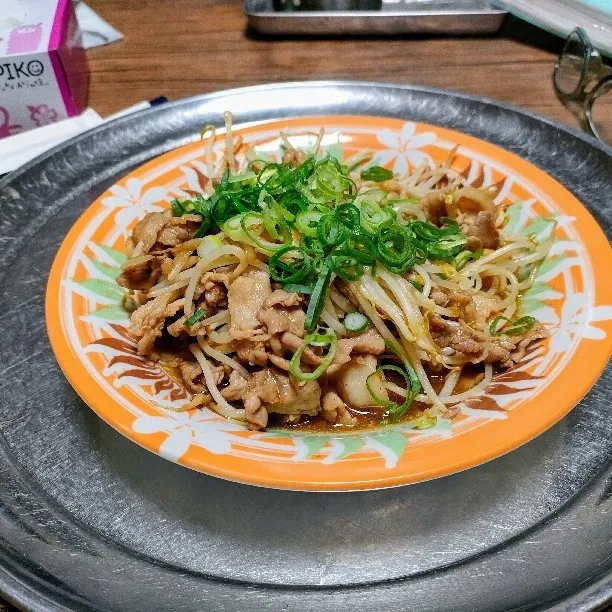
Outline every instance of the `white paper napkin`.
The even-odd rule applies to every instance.
[[[78,23],[81,30],[83,45],[86,49],[99,46],[105,45],[123,38],[122,34],[93,11],[92,9],[80,1],[76,7],[76,14]]]
[[[60,143],[102,123],[103,120],[97,112],[92,109],[88,108],[81,115],[29,131],[4,138],[0,140],[0,175],[10,172],[44,152]]]

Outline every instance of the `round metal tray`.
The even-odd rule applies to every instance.
[[[0,335],[0,592],[30,610],[78,609],[182,611],[195,610],[420,610],[597,609],[612,597],[612,368],[610,364],[590,394],[561,422],[525,446],[493,462],[450,477],[397,489],[356,493],[317,494],[260,489],[214,479],[172,464],[130,443],[96,417],[77,396],[59,370],[48,344],[43,314],[46,278],[56,249],[78,215],[117,178],[148,159],[194,138],[203,124],[220,122],[222,110],[231,109],[238,123],[312,114],[369,114],[405,118],[447,126],[501,145],[545,169],[590,208],[608,236],[612,237],[612,151],[573,129],[490,101],[436,90],[370,83],[311,82],[249,88],[193,98],[157,107],[97,128],[29,164],[0,183]]]

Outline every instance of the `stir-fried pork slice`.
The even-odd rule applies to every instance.
[[[163,227],[157,235],[157,242],[164,246],[177,246],[188,240],[193,239],[201,224],[202,220],[200,215],[186,214],[179,217],[172,217]]]
[[[356,417],[352,415],[345,404],[336,392],[332,391],[328,391],[323,394],[321,405],[321,413],[324,419],[331,423],[354,426],[357,422]]]
[[[547,338],[549,334],[543,326],[539,323],[536,323],[533,328],[521,336],[515,349],[511,353],[510,358],[504,363],[504,367],[511,367],[519,363],[524,357],[530,345],[539,340]]]
[[[295,167],[299,166],[304,163],[307,157],[306,151],[301,150],[291,149],[287,149],[284,154],[282,158],[282,162],[283,164]]]
[[[326,371],[327,374],[332,375],[343,365],[351,360],[354,355],[379,355],[383,353],[386,348],[384,340],[376,330],[370,328],[361,334],[352,338],[344,338],[338,341],[337,346],[336,354],[333,361]],[[303,340],[295,334],[284,332],[281,337],[281,342],[284,348],[290,352],[294,352],[302,345]],[[302,359],[305,364],[318,365],[323,361],[324,357],[315,353],[309,346],[302,351]]]
[[[282,290],[276,290],[264,301],[263,308],[257,316],[270,335],[278,334],[286,331],[301,337],[305,334],[304,326],[305,318],[305,314],[300,305],[302,300],[298,294],[294,293],[289,293]]]
[[[197,362],[193,361],[180,360],[178,367],[185,386],[188,390],[195,394],[203,394],[208,393],[208,391],[201,368]],[[225,371],[223,366],[217,366],[212,368],[215,384],[220,385],[225,376]]]
[[[258,316],[260,321],[271,335],[278,334],[284,332],[289,332],[302,338],[305,333],[304,327],[305,315],[304,311],[299,308],[272,308],[260,311]]]
[[[223,282],[210,280],[204,282],[205,289],[202,296],[202,292],[196,292],[196,297],[197,301],[194,310],[203,309],[205,318],[211,316],[216,312],[227,305],[227,291]],[[188,327],[186,325],[187,317],[183,315],[167,327],[168,333],[174,337],[185,336],[198,336],[202,330],[202,325],[203,319]]]
[[[202,221],[200,215],[184,215],[180,217],[173,217],[171,210],[157,213],[148,213],[136,226],[128,242],[127,249],[130,253],[136,248],[139,255],[145,255],[149,252],[176,246],[194,237]]]
[[[195,299],[199,299],[203,294],[207,302],[207,306],[217,307],[221,308],[227,306],[227,296],[229,284],[231,283],[229,272],[221,272],[224,268],[216,269],[218,270],[206,272],[201,278],[196,287],[194,294]]]
[[[161,268],[164,257],[155,257],[151,255],[144,255],[127,260],[121,267],[122,272],[116,279],[117,284],[128,289],[135,290],[145,291],[151,288],[157,281],[161,274]]]
[[[488,337],[483,333],[473,329],[462,322],[450,322],[434,315],[430,320],[430,329],[431,335],[436,344],[442,348],[448,347],[465,356],[467,360],[473,363],[485,362],[489,363],[502,362],[508,359],[511,351],[515,345],[510,337],[502,335],[498,337]]]
[[[434,286],[431,291],[430,297],[438,306],[454,308],[457,316],[476,328],[482,328],[491,318],[495,314],[501,312],[501,298],[496,295],[490,295],[472,294],[464,291],[446,290]]]
[[[269,361],[278,368],[285,371],[290,372],[290,360],[287,359],[276,354],[269,354],[268,357]]]
[[[429,222],[439,227],[441,218],[448,215],[446,204],[446,195],[443,189],[439,191],[433,191],[421,198],[419,202]]]
[[[197,231],[201,223],[201,217],[197,215],[187,214],[180,217],[173,217],[171,211],[157,212],[147,214],[135,227],[128,244],[128,251],[138,247],[139,255],[146,254],[156,246],[160,248],[176,246],[192,238]]]
[[[500,313],[502,309],[501,305],[502,301],[500,297],[496,295],[489,296],[483,295],[474,295],[463,308],[463,319],[469,324],[477,328],[483,328],[494,314]]]
[[[359,408],[376,406],[377,404],[367,386],[367,380],[369,376],[375,373],[378,366],[378,361],[375,355],[362,355],[341,366],[333,377],[337,389],[343,401],[352,408]],[[382,375],[378,374],[370,378],[370,386],[377,397],[385,401],[389,399]]]
[[[159,232],[164,226],[170,217],[164,213],[149,213],[136,225],[128,242],[127,247],[130,252],[138,245],[140,245],[140,254],[147,254],[157,241],[157,236]]]
[[[281,414],[298,415],[306,414],[314,415],[319,412],[321,393],[319,385],[316,381],[309,381],[302,385],[295,386],[286,374],[274,368],[266,368],[253,373],[247,381],[237,373],[232,373],[228,387],[221,392],[227,401],[243,400],[250,429],[258,429],[263,428],[267,425],[268,413],[272,412]]]
[[[210,280],[204,284],[204,300],[206,305],[210,308],[219,308],[227,305],[227,290],[225,286],[222,282],[217,282]]]
[[[263,307],[265,310],[275,306],[288,307],[298,306],[303,302],[303,298],[299,294],[279,289],[275,289],[264,302]]]
[[[203,379],[202,369],[197,362],[192,362],[182,361],[179,366],[179,370],[186,388],[193,393],[204,393],[208,391]]]
[[[439,306],[444,307],[448,305],[450,301],[449,297],[443,290],[436,286],[433,286],[430,292],[429,297],[435,304]]]
[[[541,324],[536,324],[532,329],[524,334],[513,336],[503,335],[492,337],[486,335],[482,332],[471,328],[462,321],[457,323],[444,320],[437,316],[430,318],[430,330],[432,337],[438,346],[442,348],[449,347],[465,357],[470,363],[500,363],[503,367],[507,367],[515,362],[512,356],[515,351],[520,350],[524,351],[527,345],[536,340],[547,336]],[[521,344],[524,340],[528,340],[527,344]]]
[[[184,300],[180,299],[174,301],[176,293],[167,293],[159,296],[149,301],[138,308],[131,314],[130,321],[129,333],[138,343],[138,352],[143,355],[147,355],[153,352],[155,340],[161,336],[165,324],[166,318],[175,316],[183,306]]]
[[[230,313],[230,335],[237,340],[254,338],[261,334],[261,324],[258,315],[266,300],[271,295],[270,278],[266,272],[254,270],[237,278],[230,284],[228,291],[228,305]]]
[[[254,341],[250,339],[246,339],[244,340],[234,340],[233,345],[236,351],[239,361],[253,365],[263,366],[267,365],[269,357],[264,341]]]
[[[494,214],[490,211],[480,211],[475,214],[466,213],[458,215],[457,220],[463,233],[468,237],[468,241],[467,245],[470,250],[475,251],[481,248],[496,249],[500,247],[500,235],[495,223]]]
[[[237,371],[233,371],[230,376],[229,383],[227,387],[221,391],[224,398],[229,401],[241,400],[246,392],[248,391],[248,383],[247,379],[240,375]]]
[[[267,382],[272,378],[277,390],[277,397],[273,400],[265,400],[268,411],[281,414],[303,414],[314,415],[318,413],[320,409],[321,390],[318,381],[308,381],[302,384],[296,384],[294,385],[287,374],[274,368],[266,368],[266,375],[261,375]]]
[[[355,354],[360,355],[380,355],[387,349],[383,338],[375,329],[369,328],[361,334],[352,338],[346,338],[338,341],[336,354],[332,363],[326,372],[331,375],[343,365],[349,362]]]

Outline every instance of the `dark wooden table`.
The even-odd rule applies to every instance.
[[[325,39],[267,39],[247,31],[240,2],[223,0],[88,0],[89,5],[124,34],[125,40],[92,50],[88,53],[91,73],[90,106],[104,116],[140,101],[163,95],[171,99],[228,88],[271,82],[308,79],[342,79],[387,81],[441,87],[484,96],[517,105],[543,115],[577,126],[579,122],[556,100],[551,79],[554,62],[562,46],[561,40],[513,18],[507,19],[500,32],[494,35],[473,37],[424,37]],[[0,601],[0,612],[14,610]]]
[[[562,45],[562,40],[515,19],[508,19],[499,34],[476,37],[426,37],[326,39],[279,39],[265,38],[247,31],[241,3],[236,0],[91,0],[88,4],[123,33],[126,40],[90,51],[91,84],[90,105],[104,116],[136,102],[162,95],[172,99],[233,87],[270,82],[307,79],[335,79],[380,80],[448,88],[508,102],[577,126],[577,120],[556,100],[551,79],[554,62]]]

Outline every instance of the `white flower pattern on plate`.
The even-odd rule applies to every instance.
[[[150,212],[161,211],[163,207],[155,205],[167,197],[167,190],[161,187],[153,187],[148,189],[143,192],[143,186],[140,180],[133,178],[129,178],[126,182],[125,187],[119,185],[115,185],[110,188],[110,192],[114,195],[103,198],[103,204],[111,208],[122,208],[116,214],[115,218],[116,222],[124,228],[128,228],[133,220],[143,218],[146,213]]]
[[[142,416],[136,419],[132,425],[133,432],[144,434],[165,433],[169,435],[161,445],[159,451],[162,456],[175,462],[188,451],[192,442],[214,454],[225,454],[231,451],[231,438],[227,431],[240,431],[244,429],[242,426],[217,416],[206,410],[198,411],[170,413],[166,416]]]
[[[550,347],[551,352],[558,353],[566,350],[572,345],[572,340],[575,335],[592,340],[603,340],[606,336],[606,332],[600,328],[591,324],[612,319],[612,305],[603,305],[589,309],[589,302],[585,293],[568,294],[561,308],[561,318],[550,322],[554,325],[549,330],[551,334]]]
[[[408,172],[410,165],[417,167],[425,161],[430,165],[434,165],[431,156],[418,149],[433,144],[436,140],[436,135],[432,132],[425,132],[415,135],[416,127],[415,122],[406,122],[398,133],[388,129],[381,130],[376,139],[389,149],[377,153],[377,164],[384,166],[394,159],[393,172],[402,175]]]

